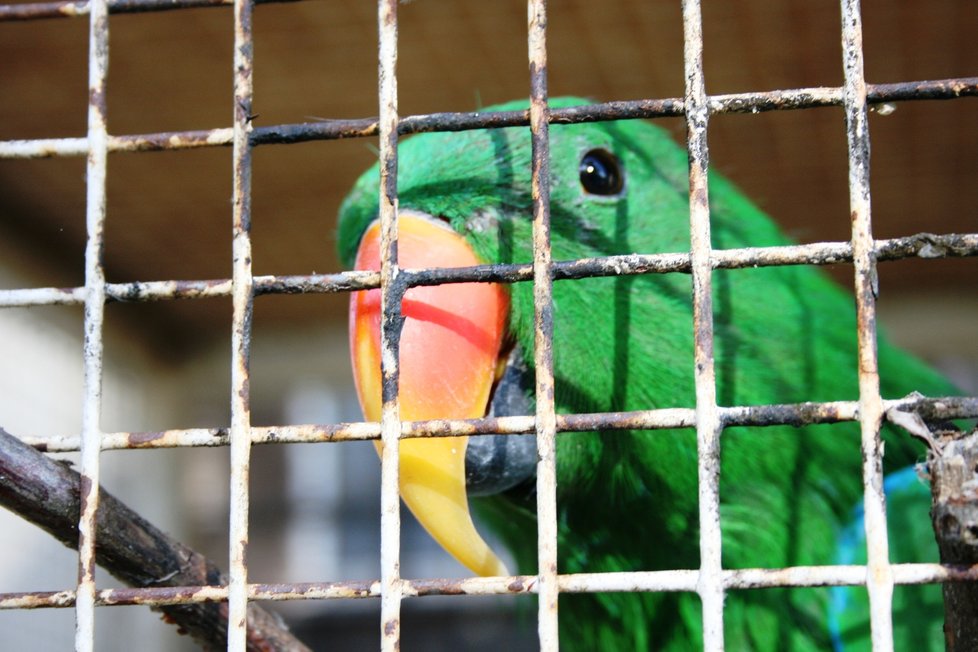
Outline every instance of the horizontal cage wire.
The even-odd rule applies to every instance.
[[[755,114],[773,111],[788,111],[842,105],[842,88],[815,87],[708,96],[709,115],[734,114]],[[549,110],[549,121],[555,125],[616,120],[668,118],[684,116],[684,101],[681,97],[607,102],[585,106],[553,108]],[[378,122],[376,117],[350,120],[332,119],[312,123],[286,124],[252,128],[248,137],[251,145],[287,144],[312,141],[370,137],[378,135]],[[434,132],[529,126],[528,111],[492,112],[448,112],[402,117],[396,125],[399,135]],[[978,96],[978,77],[959,78],[866,85],[867,103],[884,108],[896,102],[919,100],[947,100]],[[203,130],[108,136],[110,152],[166,151],[231,145],[233,129],[228,128]],[[87,140],[83,138],[44,139],[0,141],[0,158],[42,158],[56,156],[83,156],[87,154]]]
[[[570,108],[548,107],[546,2],[529,1],[530,109],[523,111],[397,115],[397,2],[378,2],[380,67],[379,118],[254,126],[252,10],[258,2],[215,0],[95,0],[2,6],[0,22],[87,15],[91,26],[88,135],[84,137],[0,141],[0,159],[87,156],[87,243],[84,286],[0,289],[0,308],[74,304],[85,308],[84,409],[80,435],[19,438],[40,452],[80,452],[79,583],[73,590],[0,593],[0,610],[74,606],[77,615],[76,650],[94,650],[95,606],[228,603],[228,649],[245,650],[252,601],[380,599],[383,648],[395,650],[401,637],[401,601],[415,596],[539,594],[539,641],[542,649],[558,649],[557,608],[559,593],[678,591],[698,593],[703,603],[704,649],[723,650],[723,598],[727,591],[777,587],[868,586],[874,649],[892,649],[892,586],[978,579],[978,570],[938,564],[889,563],[878,426],[892,412],[914,412],[927,419],[978,418],[978,397],[912,397],[883,401],[877,376],[874,285],[877,262],[978,256],[978,233],[918,234],[875,240],[870,231],[867,112],[873,107],[918,100],[954,99],[978,95],[978,76],[869,85],[863,75],[859,2],[841,0],[845,85],[708,96],[704,80],[702,18],[697,0],[683,2],[685,93],[684,97],[609,102]],[[719,507],[720,441],[725,427],[859,422],[861,428],[868,553],[868,564],[738,569],[722,568]],[[564,432],[692,428],[697,431],[701,569],[687,570],[557,574],[556,442]],[[713,270],[792,265],[828,265],[850,262],[855,270],[860,363],[858,400],[726,407],[717,403],[713,352]],[[410,579],[400,576],[399,442],[407,438],[535,433],[538,444],[539,575],[458,579]],[[548,125],[667,117],[684,117],[688,135],[691,239],[690,253],[635,254],[554,262],[550,249]],[[680,273],[692,276],[696,367],[696,406],[606,413],[557,414],[554,402],[552,284],[588,278]],[[851,241],[775,247],[713,249],[710,242],[707,124],[716,115],[819,108],[840,106],[846,114],[850,197],[853,220]],[[527,263],[446,269],[399,268],[397,260],[397,145],[400,135],[529,126],[534,146],[533,261]],[[250,580],[248,562],[251,449],[258,444],[382,440],[381,576],[377,581],[260,583]],[[228,577],[221,585],[98,589],[94,578],[101,450],[227,446],[229,447],[231,488]],[[400,301],[408,288],[466,282],[534,283],[536,413],[524,416],[399,421],[397,392]],[[345,293],[380,287],[383,298],[383,415],[380,422],[253,426],[249,390],[254,299],[269,295]],[[381,272],[348,271],[332,274],[260,276],[252,272],[252,152],[259,146],[366,137],[380,137],[383,255]],[[107,303],[232,298],[231,417],[228,427],[104,433],[100,426],[104,311]],[[108,154],[232,146],[233,275],[228,279],[107,283],[103,263]],[[231,128],[110,136],[105,125],[108,14],[233,5],[235,32],[234,124]],[[51,479],[51,492],[64,490],[61,479]]]

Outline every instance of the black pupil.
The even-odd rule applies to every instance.
[[[623,176],[619,160],[611,153],[602,149],[595,149],[586,153],[581,160],[579,167],[580,181],[585,191],[595,195],[617,195],[623,188]]]

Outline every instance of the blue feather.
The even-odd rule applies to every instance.
[[[891,563],[938,562],[938,549],[929,526],[930,488],[916,467],[906,467],[887,476],[884,480],[884,490],[886,494]],[[913,651],[942,650],[944,646],[941,589],[938,585],[896,587],[894,594],[894,622],[895,638],[904,642],[913,640]],[[864,587],[841,586],[831,588],[828,607],[828,626],[835,652],[869,649],[869,614],[867,593]],[[866,548],[864,507],[861,502],[854,510],[852,521],[839,533],[836,563],[843,565],[866,564]],[[901,630],[906,632],[900,636],[896,635]]]

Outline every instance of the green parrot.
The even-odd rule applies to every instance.
[[[559,573],[699,568],[695,431],[687,430],[562,433],[557,440]],[[861,464],[857,423],[803,427],[729,428],[722,433],[720,486],[723,565],[727,569],[859,562]],[[694,406],[693,337],[690,276],[678,273],[559,281],[553,285],[555,400],[560,414]],[[815,267],[796,266],[716,271],[713,278],[718,403],[729,406],[857,399],[856,325],[852,298]],[[652,123],[629,121],[550,126],[552,256],[557,261],[619,254],[689,252],[687,153]],[[398,146],[399,262],[405,268],[531,262],[530,134],[527,127],[416,135]],[[533,316],[532,283],[451,285],[413,288],[404,296],[400,356],[400,406],[402,420],[533,414]],[[483,522],[510,548],[520,574],[536,574],[535,451],[532,436],[402,440],[400,489],[403,499],[436,540],[477,575],[510,574],[480,536],[468,512],[469,494],[492,494],[472,501]],[[845,589],[791,588],[728,592],[724,610],[726,647],[731,650],[869,649],[865,588]],[[702,645],[700,599],[691,593],[561,594],[559,608],[561,648],[569,650],[693,650]],[[771,220],[724,177],[710,174],[712,245],[718,249],[791,244]],[[378,167],[360,177],[339,211],[338,242],[344,266],[379,269]],[[367,419],[380,419],[379,290],[351,296],[350,335],[356,384]],[[942,649],[940,587],[896,587],[894,623],[898,649]],[[935,561],[937,554],[926,515],[929,491],[915,473],[904,473],[893,494],[917,507],[888,511],[891,522],[911,513],[919,522],[914,541],[900,543],[907,526],[893,527],[892,561]],[[894,399],[915,391],[935,397],[957,393],[950,383],[922,363],[881,340],[879,350],[883,396]],[[906,434],[886,429],[885,472],[912,466],[924,453]],[[588,104],[581,98],[562,98],[551,107]],[[903,610],[927,619],[925,626],[900,616]],[[524,101],[487,110],[526,109]]]

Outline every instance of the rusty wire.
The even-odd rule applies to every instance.
[[[848,178],[852,227],[852,240],[857,318],[858,382],[864,496],[863,500],[867,555],[866,583],[869,596],[871,640],[874,650],[893,650],[892,600],[894,584],[890,564],[882,465],[882,447],[881,432],[883,412],[878,363],[875,292],[876,262],[873,256],[869,166],[869,131],[863,58],[860,6],[858,0],[842,0],[842,39],[844,80],[844,105],[847,131],[849,174]]]
[[[684,31],[685,113],[689,172],[690,258],[693,292],[695,416],[697,438],[700,572],[696,587],[702,604],[703,648],[708,652],[721,652],[724,648],[723,615],[724,589],[722,578],[719,481],[721,421],[718,412],[714,358],[714,334],[712,292],[712,256],[708,178],[709,158],[707,140],[709,112],[704,80],[702,19],[699,0],[686,0],[682,3]]]
[[[778,568],[726,569],[720,575],[722,586],[732,590],[762,589],[787,586],[808,587],[852,586],[865,584],[866,566],[827,565]],[[564,574],[557,577],[558,591],[569,593],[605,592],[695,592],[698,586],[700,570],[671,570],[667,571],[648,571]],[[428,578],[402,580],[403,597],[505,595],[535,593],[537,575],[506,577],[478,577],[459,579]],[[264,601],[377,599],[381,596],[380,581],[343,581],[337,582],[252,583],[248,588],[249,600]],[[102,589],[96,592],[96,605],[103,606],[143,605],[158,606],[225,601],[228,595],[227,586],[186,586]],[[978,581],[978,567],[958,567],[933,563],[904,563],[891,565],[895,585],[912,585],[943,582]],[[70,608],[75,604],[73,591],[0,592],[0,609]]]
[[[851,242],[820,242],[812,244],[713,250],[710,262],[714,269],[728,269],[796,265],[829,265],[853,262]],[[659,254],[631,254],[553,262],[551,268],[554,281],[596,277],[667,273],[690,273],[690,255],[682,253]],[[270,294],[307,294],[347,292],[380,287],[380,273],[373,271],[348,271],[332,274],[290,275],[265,275],[253,277],[255,296]],[[874,256],[877,261],[891,261],[917,257],[925,259],[978,256],[978,234],[920,234],[874,241]],[[231,279],[105,283],[106,302],[142,302],[231,296]],[[425,285],[480,282],[511,283],[531,281],[533,277],[533,264],[501,264],[441,269],[401,269],[399,282],[406,288]],[[46,305],[80,305],[84,303],[85,287],[58,288],[0,289],[0,308]]]
[[[94,648],[95,631],[96,557],[96,519],[99,500],[99,461],[101,430],[103,356],[103,330],[105,299],[105,277],[102,258],[107,196],[106,192],[107,172],[106,80],[108,65],[108,13],[106,0],[92,0],[89,19],[88,147],[86,197],[86,226],[83,367],[83,394],[79,473],[80,512],[78,523],[78,578],[76,590],[76,604],[75,649],[79,652],[91,652]]]
[[[778,110],[794,110],[843,105],[842,87],[814,87],[796,89],[708,96],[708,108],[711,115],[730,113],[759,113]],[[312,123],[284,124],[253,128],[250,135],[251,145],[287,144],[320,140],[372,137],[378,135],[378,118],[326,120]],[[685,110],[683,98],[668,98],[609,102],[577,107],[552,108],[548,113],[550,122],[562,124],[629,119],[650,119],[682,116]],[[505,111],[501,112],[446,112],[402,117],[398,123],[398,135],[438,131],[460,131],[476,129],[529,126],[529,111]],[[872,105],[919,100],[945,100],[978,96],[978,76],[946,79],[867,85],[867,102]],[[109,152],[167,151],[232,145],[233,128],[109,136]],[[82,137],[0,141],[0,158],[42,158],[56,156],[84,156],[87,152],[87,140]]]
[[[892,649],[891,597],[894,584],[976,580],[978,571],[933,564],[888,564],[878,431],[887,409],[919,409],[947,418],[978,417],[978,398],[881,400],[876,369],[874,279],[876,262],[913,257],[978,256],[978,234],[921,234],[886,240],[872,238],[869,188],[867,112],[875,105],[889,102],[978,96],[978,77],[869,85],[863,77],[859,0],[841,0],[845,82],[842,87],[808,88],[710,96],[704,90],[699,1],[683,1],[686,89],[683,98],[648,99],[551,110],[546,102],[546,2],[528,1],[528,40],[531,106],[528,111],[397,116],[397,1],[378,1],[379,65],[379,117],[254,128],[251,123],[252,13],[255,4],[286,0],[235,0],[235,108],[232,128],[113,136],[106,134],[104,92],[108,13],[232,5],[232,0],[94,0],[0,6],[0,21],[89,15],[91,38],[89,123],[87,137],[0,141],[0,158],[88,156],[86,281],[84,287],[0,290],[0,307],[69,304],[85,305],[85,404],[81,436],[23,439],[45,451],[81,450],[83,483],[78,585],[74,591],[0,594],[0,608],[75,607],[77,614],[76,650],[93,649],[95,605],[140,604],[157,605],[226,600],[229,605],[229,650],[245,649],[245,609],[251,600],[381,598],[383,648],[396,650],[400,635],[400,602],[413,596],[539,593],[539,639],[543,649],[557,649],[557,599],[560,592],[631,591],[691,591],[702,596],[705,649],[723,649],[723,597],[726,590],[780,586],[866,585],[870,594],[874,649]],[[809,424],[859,420],[863,453],[868,565],[723,570],[720,561],[718,442],[723,428],[735,425]],[[558,575],[556,564],[555,441],[561,431],[696,428],[699,453],[701,568],[697,570]],[[715,268],[853,262],[860,352],[858,401],[785,405],[718,407],[713,373],[711,275]],[[407,580],[399,573],[398,441],[406,437],[533,432],[538,436],[539,575],[504,578]],[[693,279],[697,406],[619,413],[556,415],[553,400],[551,282],[588,277],[652,273],[689,273]],[[549,245],[548,124],[646,118],[686,118],[690,161],[691,253],[638,254],[573,261],[551,261]],[[780,247],[713,250],[710,245],[707,128],[710,115],[841,106],[847,118],[852,241]],[[229,445],[231,458],[230,581],[226,587],[180,587],[95,590],[92,526],[97,504],[98,454],[102,449]],[[396,258],[396,148],[399,134],[529,125],[533,136],[534,256],[532,263],[445,270],[399,269]],[[340,441],[382,439],[382,577],[376,582],[249,584],[246,559],[250,446],[259,444]],[[415,285],[470,282],[533,282],[536,326],[536,415],[401,423],[397,409],[397,337],[402,292]],[[248,392],[251,313],[255,297],[266,294],[344,292],[377,287],[382,288],[384,409],[381,423],[251,427]],[[251,150],[255,146],[380,135],[382,250],[382,272],[348,272],[326,275],[254,277],[250,263]],[[100,433],[102,314],[106,302],[186,299],[233,296],[232,416],[229,428],[173,430],[149,433]],[[230,145],[234,148],[233,270],[231,279],[106,284],[101,264],[102,230],[105,213],[105,163],[108,152],[158,151]]]
[[[249,379],[252,316],[254,300],[251,243],[251,190],[252,156],[249,136],[252,121],[253,67],[253,39],[252,30],[253,0],[234,0],[234,94],[232,224],[232,305],[231,421],[229,435],[230,457],[229,565],[228,596],[228,651],[244,652],[247,642],[248,568],[247,564],[251,430]]]
[[[856,421],[858,417],[858,401],[838,401],[834,402],[718,407],[723,427],[744,426],[762,427],[780,425],[798,426]],[[670,430],[694,427],[696,411],[692,408],[663,408],[638,411],[556,415],[557,433],[626,430]],[[374,421],[356,423],[256,426],[251,427],[252,445],[380,440],[380,425]],[[535,432],[535,416],[528,415],[469,419],[449,419],[401,422],[401,438],[468,436],[491,434],[527,434]],[[161,431],[104,433],[101,440],[102,451],[141,448],[208,447],[228,446],[229,428],[193,428]],[[909,397],[883,401],[884,410],[912,411],[927,420],[978,418],[978,397]],[[21,436],[21,440],[44,452],[58,453],[79,451],[79,436],[41,437]]]
[[[536,578],[538,596],[538,637],[541,651],[554,652],[559,648],[558,623],[558,519],[556,499],[556,420],[553,348],[553,317],[550,194],[549,118],[546,33],[547,9],[545,0],[531,0],[527,3],[528,19],[528,52],[530,76],[531,182],[532,209],[533,279],[535,398],[535,428],[537,457],[536,478],[538,574]]]
[[[88,0],[67,0],[58,2],[44,2],[6,5],[0,6],[0,21],[28,20],[72,17],[89,15],[94,5]],[[114,14],[152,12],[193,8],[233,6],[235,0],[110,0],[107,4],[107,13]],[[262,4],[282,2],[292,2],[298,0],[255,0],[255,4]]]
[[[381,235],[381,376],[382,380],[381,449],[381,650],[392,652],[400,648],[400,606],[402,598],[402,581],[400,575],[400,513],[399,482],[400,420],[398,394],[399,337],[402,323],[401,305],[404,289],[397,282],[399,272],[397,254],[397,179],[398,109],[396,66],[397,60],[397,0],[378,0],[378,36],[379,50],[378,71],[380,195],[379,211]]]

